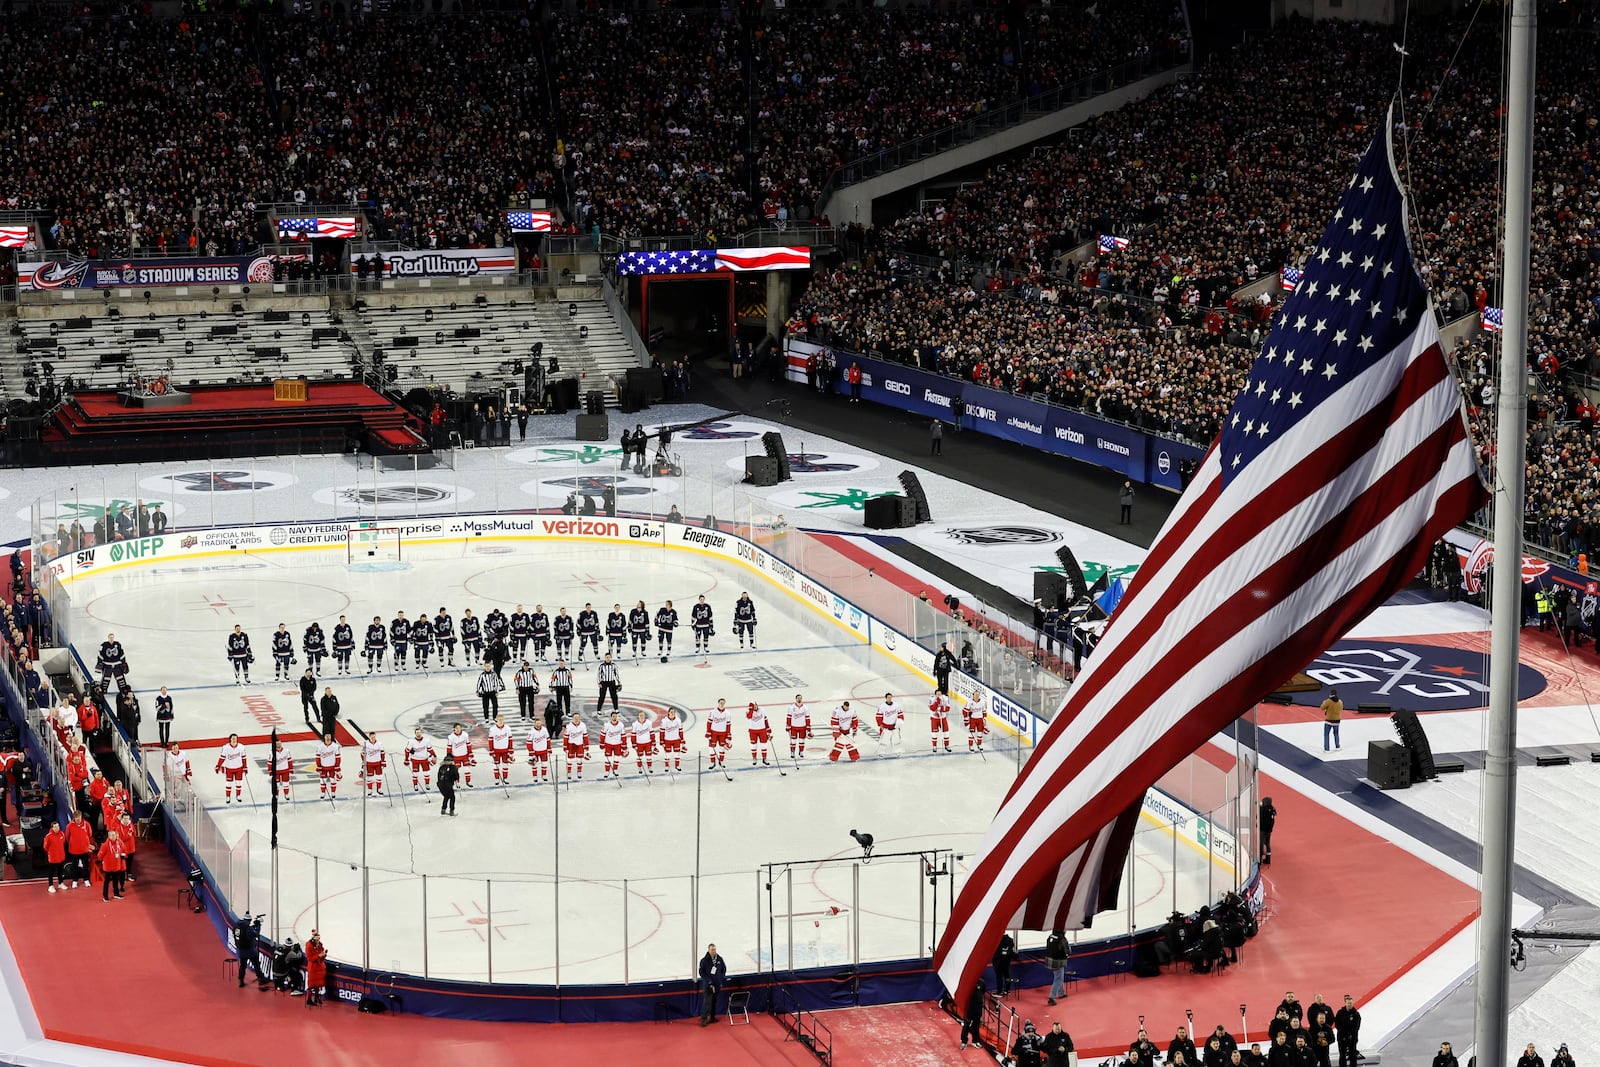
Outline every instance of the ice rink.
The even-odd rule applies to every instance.
[[[86,661],[109,631],[125,644],[145,712],[144,741],[152,740],[155,690],[168,685],[177,703],[174,733],[195,761],[186,824],[238,911],[267,913],[267,931],[320,932],[335,956],[385,970],[449,979],[574,984],[681,978],[712,940],[736,972],[924,956],[930,953],[972,853],[1017,770],[1017,744],[996,729],[985,757],[970,754],[958,723],[951,754],[930,751],[926,678],[729,562],[650,546],[465,543],[405,549],[405,561],[347,564],[343,550],[224,556],[87,574],[71,582],[72,634]],[[581,781],[557,786],[532,782],[508,664],[501,707],[519,738],[510,788],[492,781],[472,668],[457,654],[458,669],[367,676],[358,652],[349,678],[322,668],[348,722],[380,739],[390,756],[384,797],[364,797],[351,747],[336,803],[319,802],[309,733],[295,683],[272,682],[268,635],[282,621],[296,640],[313,619],[329,634],[342,613],[361,637],[367,621],[448,609],[455,618],[542,604],[549,613],[645,602],[651,610],[671,598],[684,620],[670,662],[622,660],[622,719],[675,707],[689,722],[684,774],[641,775],[630,755],[621,781],[602,780],[598,743]],[[1138,928],[1158,924],[1175,908],[1190,910],[1232,884],[1232,873],[1147,823],[1136,837],[1128,913]],[[438,792],[414,791],[399,752],[418,725],[442,756],[444,736],[458,720],[473,732],[478,761],[454,819],[440,816]],[[884,748],[863,729],[860,763],[828,762],[827,718],[840,700],[851,699],[867,725],[886,691],[910,711],[903,745]],[[762,703],[775,724],[798,692],[811,708],[815,733],[801,761],[776,731],[782,763],[753,766],[742,714],[748,700]],[[280,806],[277,886],[270,858],[266,735],[276,726],[296,757],[293,802]],[[215,751],[231,732],[243,735],[255,759],[244,804],[224,804]],[[737,714],[728,775],[705,766],[704,714],[721,697]],[[249,632],[256,655],[252,686],[236,687],[223,642],[236,623]],[[687,609],[703,594],[718,615],[713,650],[704,660],[692,654]],[[760,650],[741,650],[731,632],[732,603],[747,588],[758,605]],[[595,673],[577,668],[573,703],[597,735]],[[851,829],[874,834],[877,859],[863,864]],[[1104,920],[1092,932],[1097,939],[1119,928]]]

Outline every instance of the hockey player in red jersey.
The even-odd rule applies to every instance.
[[[535,781],[548,781],[551,755],[551,736],[543,720],[536,717],[528,735],[527,744],[532,775]]]
[[[497,716],[488,731],[489,748],[491,757],[493,778],[497,784],[509,785],[513,757],[512,752],[514,741],[510,729],[506,726],[503,714]]]
[[[230,735],[228,741],[220,749],[215,771],[224,775],[225,787],[225,803],[231,804],[235,798],[243,803],[243,787],[247,766],[247,752],[239,742],[239,737],[236,733]]]
[[[967,740],[969,751],[982,751],[985,737],[988,731],[987,706],[980,690],[968,702],[964,710],[964,717],[967,729]]]
[[[708,714],[706,730],[710,752],[710,761],[713,767],[725,766],[727,751],[731,748],[732,720],[724,699],[719,699],[715,708]]]
[[[644,773],[653,774],[653,758],[655,751],[656,728],[649,718],[647,712],[641,709],[630,729],[631,740],[638,769]]]
[[[841,754],[847,753],[852,762],[860,760],[860,754],[855,741],[856,734],[859,727],[859,720],[849,701],[842,702],[832,715],[831,724],[834,742],[829,758],[831,762],[837,762]]]
[[[765,711],[757,702],[752,701],[748,704],[746,713],[751,751],[752,767],[756,764],[758,757],[761,764],[768,764],[768,751],[771,742],[772,730]]]
[[[801,694],[796,694],[793,704],[787,709],[786,720],[791,758],[804,758],[806,741],[810,734],[811,722],[810,713]]]
[[[608,719],[602,723],[600,730],[604,761],[605,776],[620,777],[620,765],[627,752],[627,727],[621,722],[618,711],[613,711]]]
[[[678,714],[675,708],[669,707],[666,713],[657,723],[662,745],[664,769],[668,769],[670,759],[672,771],[682,771],[682,756],[686,747],[685,722]]]
[[[414,730],[414,736],[406,742],[405,759],[411,770],[414,791],[431,792],[431,769],[437,758],[431,743],[424,737],[422,729],[419,727]]]
[[[277,743],[273,756],[273,777],[277,787],[281,789],[283,798],[291,800],[291,778],[294,767],[293,758],[280,739]]]
[[[386,754],[380,743],[370,736],[363,742],[361,756],[363,767],[362,774],[368,795],[382,796],[386,764]]]
[[[567,763],[567,776],[569,780],[574,776],[574,765],[576,765],[576,777],[581,782],[584,763],[588,756],[589,743],[587,727],[579,715],[573,714],[564,729],[563,738],[564,752]]]
[[[951,709],[951,701],[948,695],[937,691],[932,696],[929,703],[930,719],[930,737],[933,750],[937,753],[942,735],[944,751],[950,752],[949,725],[949,717]]]
[[[463,731],[462,725],[458,722],[454,724],[453,730],[446,738],[445,743],[448,751],[456,763],[461,773],[464,787],[472,787],[471,779],[472,769],[475,762],[470,736]]]
[[[331,733],[325,733],[316,751],[316,762],[322,796],[330,800],[337,794],[338,782],[342,779],[341,764],[341,750]]]
[[[886,746],[892,752],[901,744],[903,731],[900,726],[904,718],[902,709],[895,701],[892,693],[886,693],[883,701],[876,710],[875,717],[879,732],[878,739],[878,748],[880,755]]]

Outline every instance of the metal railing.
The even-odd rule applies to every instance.
[[[971,118],[846,163],[829,176],[817,198],[814,210],[820,213],[838,189],[1002,131],[1110,91],[1140,79],[1182,67],[1189,62],[1189,50],[1185,46],[1130,60],[1095,72],[1058,87],[978,114]]]

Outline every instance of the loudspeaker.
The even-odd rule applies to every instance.
[[[1405,747],[1394,741],[1369,741],[1367,772],[1366,777],[1379,788],[1384,790],[1408,788],[1411,783],[1411,755]]]
[[[605,441],[609,440],[608,416],[604,414],[581,414],[576,417],[576,439],[582,441]]]
[[[630,368],[627,372],[627,393],[639,403],[641,409],[647,407],[649,403],[660,400],[663,394],[663,381],[662,374],[658,369],[648,368]]]
[[[908,497],[915,502],[917,510],[916,519],[918,523],[931,521],[931,513],[928,507],[927,500],[919,481],[913,472],[906,470],[898,474],[898,479]]]
[[[1385,703],[1359,703],[1356,711],[1360,714],[1390,714],[1393,710],[1389,704]]]
[[[1040,601],[1045,609],[1053,608],[1059,610],[1065,607],[1068,584],[1065,575],[1048,571],[1036,571],[1034,574],[1033,593],[1035,600]]]
[[[787,450],[780,433],[770,430],[762,435],[763,446],[768,456],[778,464],[780,479],[786,481],[792,479]]]
[[[745,482],[759,486],[771,486],[780,483],[778,462],[767,456],[746,456],[745,461]]]
[[[864,504],[864,525],[870,529],[891,529],[898,527],[900,515],[899,496],[870,497]]]
[[[1392,721],[1402,744],[1410,750],[1410,765],[1411,779],[1417,781],[1429,780],[1436,777],[1431,747],[1415,712],[1405,709],[1395,709]]]
[[[590,390],[585,395],[585,409],[588,415],[600,415],[604,413],[605,409],[603,392],[596,390]]]
[[[898,495],[892,498],[897,502],[899,511],[899,528],[910,528],[917,525],[919,509],[917,502],[908,497]]]
[[[1080,566],[1069,546],[1063,546],[1057,550],[1056,555],[1072,591],[1073,600],[1082,600],[1090,597],[1091,593]]]
[[[1290,694],[1279,692],[1274,692],[1266,696],[1262,702],[1280,706],[1285,706],[1292,705],[1293,701]]]

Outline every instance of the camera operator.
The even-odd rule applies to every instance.
[[[239,988],[244,988],[246,968],[254,970],[259,988],[264,991],[270,987],[270,981],[262,972],[257,946],[260,932],[261,916],[253,917],[245,913],[234,926],[235,951],[238,957],[238,980]]]
[[[305,980],[302,972],[307,962],[306,954],[299,944],[289,937],[274,953],[272,968],[275,987],[280,991],[287,991],[293,996],[305,995]]]

